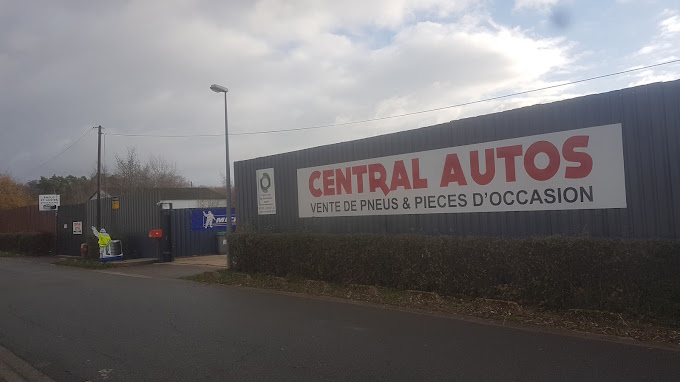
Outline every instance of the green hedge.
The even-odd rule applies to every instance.
[[[584,237],[552,237],[517,239],[407,235],[262,234],[243,233],[230,236],[229,246],[234,269],[243,272],[272,274],[278,276],[293,276],[344,284],[354,283],[430,291],[449,296],[511,300],[524,304],[557,309],[579,308],[613,311],[680,319],[680,241],[613,240]]]
[[[16,252],[24,254],[48,255],[53,250],[54,242],[54,233],[0,233],[0,250],[5,251]]]

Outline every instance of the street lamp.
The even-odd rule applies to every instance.
[[[226,200],[227,204],[226,208],[227,214],[227,226],[226,233],[227,239],[232,228],[231,209],[230,171],[229,147],[228,128],[227,105],[227,95],[228,89],[220,85],[214,84],[210,86],[211,90],[217,93],[224,93],[225,128],[226,165]],[[227,245],[227,268],[230,268],[230,260],[229,251]]]

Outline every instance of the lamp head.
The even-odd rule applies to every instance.
[[[210,88],[211,90],[218,93],[227,93],[228,91],[229,90],[225,87],[220,85],[214,84],[210,86]]]

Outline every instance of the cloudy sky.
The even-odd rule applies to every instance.
[[[680,78],[680,63],[496,101],[400,118],[306,131],[257,135],[236,134],[341,123],[389,116],[440,107],[534,89],[680,58],[680,0],[515,0],[310,0],[306,1],[256,0],[62,1],[0,0],[0,173],[6,172],[21,181],[54,175],[88,175],[95,166],[97,148],[94,131],[63,152],[94,125],[105,127],[105,160],[110,167],[116,154],[135,146],[142,156],[161,155],[177,163],[179,170],[195,184],[218,185],[224,162],[224,137],[159,138],[120,136],[112,134],[184,135],[224,133],[223,97],[208,89],[213,82],[228,87],[231,160],[235,161],[430,125],[455,119],[637,85]]]

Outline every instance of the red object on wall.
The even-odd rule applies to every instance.
[[[159,238],[163,236],[162,233],[162,229],[156,229],[154,230],[150,230],[149,233],[149,237],[152,238]]]

